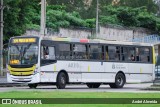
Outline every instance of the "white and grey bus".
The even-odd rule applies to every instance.
[[[111,88],[122,88],[125,83],[133,83],[150,82],[154,80],[155,76],[154,72],[155,64],[155,60],[154,47],[150,44],[143,43],[125,42],[112,41],[98,40],[81,39],[69,38],[47,37],[29,36],[20,36],[18,37],[12,37],[9,42],[9,47],[7,69],[7,78],[8,82],[13,83],[27,83],[30,88],[36,88],[38,84],[46,83],[47,84],[54,84],[60,89],[65,89],[66,84],[77,83],[82,83],[86,84],[90,88],[98,88],[102,84],[109,84]]]

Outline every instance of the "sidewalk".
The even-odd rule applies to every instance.
[[[5,76],[0,76],[0,84],[3,84],[7,83],[7,77]]]
[[[12,83],[8,83],[7,81],[7,77],[5,76],[0,76],[0,87],[8,87],[21,86],[25,86],[25,84]]]

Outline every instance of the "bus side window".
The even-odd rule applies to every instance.
[[[120,59],[120,47],[117,46],[116,49],[116,61],[119,61]]]
[[[46,45],[44,52],[44,59],[49,59],[49,50],[47,46]]]
[[[110,60],[109,59],[108,50],[108,46],[106,46],[106,61]]]
[[[59,54],[58,59],[71,59],[72,54],[71,50],[72,50],[71,44],[61,43],[63,44],[59,44]]]
[[[87,45],[81,44],[74,44],[73,47],[73,58],[76,59],[84,60],[85,58],[85,61],[88,57],[87,56]]]
[[[142,47],[141,49],[140,47],[140,58],[142,62],[150,62],[150,57],[149,59],[150,53],[150,49],[146,47]]]
[[[129,47],[129,61],[135,61],[135,48],[133,47]]]
[[[108,50],[109,60],[118,61],[120,61],[120,47],[118,46],[108,46]]]
[[[96,60],[100,60],[104,58],[101,57],[103,57],[102,52],[102,46],[96,45],[90,45],[89,48],[90,59]]]
[[[139,54],[139,48],[136,48],[136,61],[140,61]]]
[[[54,47],[42,46],[41,49],[41,59],[55,59],[55,48]]]
[[[125,47],[121,47],[121,57],[122,61],[125,61],[126,52],[126,48]]]
[[[55,48],[53,47],[48,47],[48,53],[49,51],[48,56],[49,54],[49,59],[55,59]]]
[[[46,46],[41,46],[41,59],[46,59],[45,56],[47,55]]]
[[[122,60],[123,61],[135,61],[135,57],[136,59],[135,54],[135,48],[130,46],[128,47],[129,46],[125,47],[121,47],[121,54],[122,58],[121,56]]]

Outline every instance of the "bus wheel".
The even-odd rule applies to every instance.
[[[37,84],[28,84],[29,88],[34,89],[37,87]]]
[[[102,83],[87,83],[87,86],[90,88],[99,88],[101,84]]]
[[[125,77],[122,73],[118,73],[116,76],[115,81],[115,83],[111,83],[109,84],[111,88],[123,88],[123,87],[125,83]]]
[[[56,85],[58,89],[64,89],[66,85],[67,81],[67,77],[65,73],[62,72],[58,74]]]

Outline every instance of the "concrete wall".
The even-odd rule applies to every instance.
[[[59,32],[60,36],[65,37],[79,38],[89,38],[87,37],[91,36],[91,31],[90,30],[80,29],[72,29],[60,28]]]
[[[52,36],[65,37],[80,38],[89,38],[87,37],[91,36],[91,30],[81,29],[71,29],[65,28],[61,28],[60,27],[59,32],[54,32],[50,31],[45,35],[48,36]],[[38,35],[39,37],[40,33],[41,32],[34,30],[27,30],[25,34],[23,35],[32,35],[37,36]]]
[[[130,29],[122,27],[108,26],[101,26],[99,31],[100,31],[97,37],[98,38],[100,38],[108,40],[114,40],[123,41],[130,40],[130,39],[143,37],[151,34],[151,32],[146,29],[140,28],[134,29]],[[77,29],[65,28],[61,28],[60,27],[59,32],[50,32],[46,35],[49,36],[54,36],[65,37],[82,38],[86,38],[90,37],[94,35],[93,30],[94,29]],[[27,30],[25,34],[26,35],[39,35],[41,34],[37,31],[33,30]]]
[[[140,38],[151,34],[151,32],[143,28],[131,29],[120,27],[116,27],[114,28],[109,26],[103,27],[102,26],[100,27],[99,38],[102,38],[108,40],[114,40],[125,41],[135,38]]]

